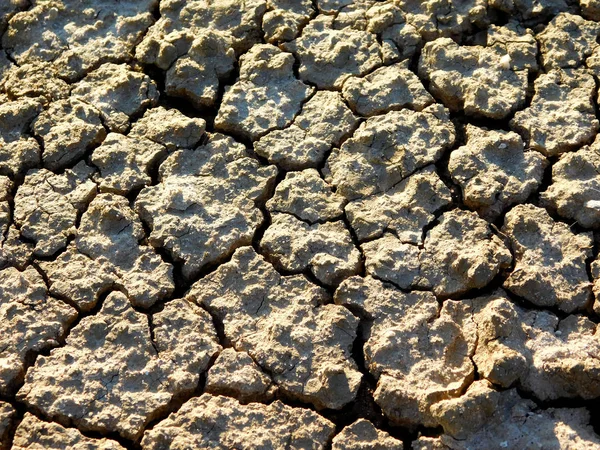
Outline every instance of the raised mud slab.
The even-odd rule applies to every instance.
[[[600,449],[600,0],[0,0],[0,450],[171,450],[235,449],[412,450]]]

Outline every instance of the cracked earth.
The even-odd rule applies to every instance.
[[[353,450],[600,449],[600,147],[598,97],[600,82],[600,0],[0,0],[0,449],[75,449],[79,450],[308,449]]]

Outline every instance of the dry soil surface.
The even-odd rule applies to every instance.
[[[0,450],[116,450],[275,449],[388,450],[600,449],[600,149],[598,91],[600,84],[600,0],[0,0]]]

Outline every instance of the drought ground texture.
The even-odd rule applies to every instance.
[[[600,144],[597,100],[600,71],[600,0],[539,0],[0,0],[0,448],[5,449],[411,449],[600,449]]]

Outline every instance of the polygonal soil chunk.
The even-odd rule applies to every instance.
[[[334,424],[316,413],[307,409],[287,406],[279,401],[266,405],[254,402],[244,406],[236,400],[228,397],[204,394],[186,402],[181,409],[145,433],[141,443],[143,450],[161,450],[167,448],[246,448],[284,449],[282,448],[324,450],[335,430]]]
[[[544,205],[552,208],[562,217],[575,220],[580,225],[587,228],[595,228],[600,226],[600,171],[600,149],[597,145],[587,146],[576,152],[564,154],[558,162],[552,166],[552,184],[540,196]]]
[[[539,76],[534,82],[535,90],[531,105],[524,110],[516,113],[510,124],[512,129],[520,133],[530,148],[539,151],[547,156],[554,156],[592,141],[599,127],[599,123],[595,116],[593,98],[596,92],[595,80],[590,73],[583,69],[555,69]]]
[[[296,273],[301,273],[308,269],[321,282],[328,285],[336,285],[349,276],[359,273],[361,264],[360,253],[354,245],[350,234],[343,221],[329,222],[310,225],[289,214],[274,213],[272,217],[272,222],[265,232],[260,244],[260,248],[264,255],[286,271]]]
[[[230,75],[236,62],[235,53],[231,46],[231,40],[228,36],[209,30],[198,31],[185,56],[181,57],[167,70],[165,80],[165,93],[171,96],[183,98],[189,101],[198,108],[215,107],[219,94],[219,82]]]
[[[471,125],[466,126],[467,143],[451,153],[448,168],[453,180],[460,185],[464,202],[470,208],[477,211],[484,218],[493,220],[512,204],[524,202],[540,186],[547,161],[540,153],[533,151],[525,151],[524,144],[520,136],[513,132],[489,130]]]
[[[377,194],[352,201],[346,205],[345,210],[351,226],[360,241],[379,237],[386,231],[391,231],[403,242],[418,244],[423,241],[423,228],[432,222],[435,218],[435,212],[451,203],[451,195],[450,191],[438,176],[433,166],[428,166],[406,178],[383,193]]]
[[[23,271],[32,258],[33,249],[34,245],[21,239],[20,233],[14,225],[8,226],[8,229],[0,240],[0,269],[10,266]]]
[[[554,400],[560,398],[574,398],[595,399],[600,397],[600,360],[589,355],[597,355],[600,350],[600,335],[595,324],[585,317],[573,315],[561,320],[549,312],[541,312],[534,317],[524,323],[526,332],[525,344],[532,354],[529,373],[521,382],[524,389],[531,392],[538,398],[542,400]]]
[[[134,305],[148,308],[157,301],[167,297],[173,292],[174,287],[172,266],[164,262],[158,254],[150,247],[141,243],[145,238],[143,227],[137,215],[132,211],[126,198],[111,194],[100,194],[91,203],[81,219],[74,245],[78,252],[89,257],[95,263],[90,267],[81,266],[82,259],[74,258],[58,259],[57,264],[57,281],[68,282],[76,286],[78,282],[64,278],[72,270],[78,273],[95,270],[97,264],[108,265],[103,270],[96,273],[98,277],[104,272],[115,270],[119,277],[114,280],[127,294]]]
[[[102,192],[112,192],[118,194],[125,195],[133,190],[138,189],[150,184],[152,180],[149,173],[150,169],[156,165],[168,153],[165,147],[147,139],[127,136],[117,133],[109,133],[101,145],[95,149],[91,157],[91,161],[99,170],[99,174],[95,178]]]
[[[37,63],[33,64],[26,64],[22,66],[13,66],[11,70],[7,73],[3,88],[10,97],[15,99],[22,97],[43,97],[45,101],[49,102],[61,99],[65,99],[69,97],[70,87],[68,83],[58,77],[56,70],[53,66],[45,63]]]
[[[160,19],[151,27],[136,51],[136,56],[142,63],[153,64],[166,71],[165,90],[168,95],[185,98],[197,107],[215,107],[219,96],[219,84],[233,71],[236,61],[236,55],[240,55],[261,41],[261,20],[266,8],[265,0],[250,0],[241,2],[236,0],[226,0],[215,2],[203,0],[194,0],[183,2],[176,0],[160,2]]]
[[[590,56],[596,47],[598,46],[597,39],[600,34],[600,24],[590,21],[586,21],[580,16],[567,13],[561,13],[555,17],[545,29],[537,35],[540,46],[543,67],[547,70],[560,67],[564,68],[571,67],[577,67],[583,64],[588,56]]]
[[[21,272],[12,267],[7,268],[0,271],[0,321],[3,327],[3,332],[0,336],[0,395],[11,395],[23,379],[26,368],[26,358],[31,354],[57,346],[66,333],[69,325],[74,321],[77,316],[76,310],[61,301],[49,296],[43,278],[32,266]]]
[[[246,351],[257,364],[269,373],[283,395],[300,401],[313,403],[317,408],[339,409],[354,399],[361,381],[361,375],[350,355],[359,320],[341,306],[326,304],[327,296],[324,290],[314,285],[301,275],[282,276],[249,246],[236,250],[231,260],[194,284],[187,296],[205,307],[224,324],[225,337],[237,351]]]
[[[273,129],[280,129],[289,125],[302,108],[302,104],[312,92],[313,88],[296,79],[293,72],[293,65],[294,59],[291,54],[283,52],[273,45],[268,44],[256,45],[247,53],[240,57],[240,75],[238,81],[232,86],[226,88],[218,114],[214,121],[217,129],[238,134],[250,139],[255,140]]]
[[[425,40],[431,40],[441,36],[458,36],[471,30],[474,26],[483,27],[487,22],[487,0],[468,0],[457,2],[449,2],[445,0],[435,0],[424,2],[420,0],[400,0],[394,3],[406,14],[406,21],[418,30]]]
[[[0,445],[3,448],[9,448],[9,432],[12,430],[13,422],[16,418],[16,410],[8,403],[0,401]]]
[[[479,332],[478,344],[474,360],[481,376],[502,387],[508,387],[518,381],[522,389],[531,393],[538,399],[543,401],[570,398],[594,399],[600,396],[600,361],[594,357],[600,349],[600,335],[595,324],[583,316],[571,315],[561,320],[554,314],[546,311],[526,311],[512,303],[501,290],[486,298],[473,299],[473,305],[479,304],[477,313],[473,316]]]
[[[382,64],[381,49],[375,34],[365,31],[349,29],[336,30],[332,28],[333,17],[322,15],[314,19],[304,28],[301,36],[292,42],[283,44],[282,48],[295,54],[300,62],[299,75],[302,80],[315,85],[320,89],[340,89],[347,78],[353,75],[363,76]]]
[[[125,450],[117,441],[101,438],[103,439],[95,439],[87,437],[82,434],[75,428],[66,428],[56,423],[42,421],[32,414],[26,413],[23,419],[16,430],[12,449],[17,450],[67,449],[78,450]]]
[[[42,105],[38,99],[23,98],[15,101],[1,102],[0,107],[0,174],[9,176],[17,174],[40,165],[40,149],[36,140],[26,134],[31,123],[38,115],[42,109]]]
[[[225,39],[238,55],[246,51],[254,44],[260,42],[261,33],[260,29],[261,19],[266,9],[265,0],[248,0],[241,2],[237,0],[223,0],[216,2],[208,2],[204,0],[192,0],[184,2],[176,0],[160,1],[160,19],[150,29],[136,50],[136,58],[145,64],[153,64],[166,71],[180,57],[187,54],[195,38],[206,33],[214,35],[220,35],[221,39]],[[211,65],[207,60],[207,67]]]
[[[174,396],[192,392],[197,386],[201,372],[207,369],[210,359],[220,350],[210,316],[203,310],[184,300],[175,300],[166,304],[164,310],[150,318],[134,310],[126,296],[119,292],[110,293],[98,314],[83,318],[66,339],[66,345],[45,356],[38,357],[34,366],[28,371],[25,384],[18,394],[19,399],[61,423],[72,423],[80,429],[105,433],[116,432],[129,439],[137,439],[147,424],[164,412],[169,402]],[[150,326],[154,323],[154,334],[152,338]]]
[[[477,366],[479,375],[498,386],[507,388],[526,375],[532,361],[526,358],[530,355],[524,344],[528,340],[523,323],[525,312],[509,300],[503,289],[499,289],[487,297],[479,297],[470,301],[475,305],[477,310],[474,319],[478,327],[478,341],[476,353],[472,359]]]
[[[304,104],[301,111],[290,126],[282,130],[275,130],[267,134],[254,143],[254,147],[257,154],[266,158],[272,163],[277,164],[286,170],[301,170],[306,168],[319,166],[322,162],[326,153],[334,146],[336,146],[355,129],[358,119],[344,103],[339,93],[328,91],[319,91]]]
[[[121,274],[118,268],[111,263],[108,259],[102,256],[91,258],[85,254],[78,251],[76,246],[70,245],[52,261],[39,261],[40,266],[48,278],[49,290],[50,294],[60,298],[65,298],[82,311],[88,311],[95,307],[100,297],[108,291],[127,283],[121,281]],[[139,290],[138,295],[144,291]]]
[[[507,62],[513,70],[517,71],[527,69],[530,73],[534,73],[538,71],[538,63],[537,59],[538,51],[538,45],[532,30],[525,28],[515,21],[512,20],[503,26],[491,25],[487,29],[485,42],[487,50],[499,57],[505,67]]]
[[[147,110],[142,118],[134,123],[129,134],[130,137],[145,138],[164,146],[170,151],[182,148],[193,148],[197,146],[204,135],[206,127],[206,123],[204,119],[187,117],[176,109],[165,109],[163,106]]]
[[[420,33],[416,26],[407,22],[406,15],[400,8],[397,2],[365,2],[363,7],[368,8],[364,14],[350,20],[347,26],[352,27],[365,23],[367,30],[378,35],[382,44],[383,55],[386,60],[384,64],[388,64],[394,61],[411,59],[422,44],[422,38]],[[343,15],[344,10],[340,12],[336,18],[337,23]],[[361,7],[360,3],[353,4],[357,9]],[[348,9],[353,8],[349,4]],[[390,58],[391,54],[395,54]]]
[[[423,285],[431,287],[436,295],[445,296],[454,295],[472,289],[478,289],[485,286],[503,269],[508,268],[512,261],[512,256],[504,244],[490,229],[486,222],[478,218],[476,214],[464,211],[455,210],[443,214],[440,219],[439,224],[429,231],[425,239],[424,248],[420,255],[420,273],[424,280]]]
[[[385,233],[382,237],[368,242],[361,245],[365,260],[366,273],[376,278],[394,283],[398,287],[402,289],[410,289],[418,287],[421,280],[420,275],[420,255],[421,251],[417,245],[410,243],[404,243],[391,233]]]
[[[291,214],[299,219],[310,223],[323,222],[338,219],[343,215],[343,207],[346,202],[344,198],[332,191],[330,186],[321,178],[319,172],[315,169],[307,169],[300,172],[288,172],[285,177],[278,185],[273,196],[265,205],[270,212],[275,212]]]
[[[501,56],[498,51],[479,46],[460,46],[449,38],[441,38],[425,44],[419,63],[419,75],[428,80],[431,92],[453,111],[464,111],[468,115],[497,119],[504,118],[524,105],[527,90],[528,74],[526,70],[512,65],[509,53]]]
[[[99,111],[92,106],[75,98],[51,103],[49,108],[41,113],[33,123],[33,132],[40,138],[44,145],[42,156],[44,167],[54,171],[59,170],[83,157],[89,148],[102,142],[106,135],[106,131],[101,121]]]
[[[21,236],[35,243],[34,256],[49,256],[66,247],[68,238],[74,234],[76,222],[79,216],[96,194],[96,185],[90,178],[94,171],[82,161],[72,169],[68,169],[61,175],[57,175],[45,169],[38,169],[29,171],[15,196],[14,219],[15,224],[19,227]]]
[[[418,288],[432,290],[436,295],[444,298],[462,294],[471,289],[479,289],[485,287],[503,269],[507,268],[512,260],[511,254],[498,237],[492,233],[487,223],[478,217],[476,213],[458,210],[454,210],[441,215],[438,224],[427,233],[422,249],[413,244],[404,243],[395,236],[388,234],[379,239],[363,244],[362,248],[365,254],[367,273],[395,284],[403,289]]]
[[[440,309],[436,299],[430,292],[418,292],[404,293],[390,285],[371,278],[352,277],[344,282],[335,293],[335,303],[344,305],[356,311],[370,326],[364,328],[366,342],[364,348],[366,365],[370,373],[378,379],[377,388],[374,394],[375,400],[389,419],[398,424],[410,427],[420,425],[437,426],[430,407],[441,400],[459,396],[474,378],[475,369],[470,357],[474,354],[477,336],[469,305],[455,301],[446,301]]]
[[[205,391],[215,395],[225,395],[233,397],[244,402],[267,400],[273,396],[274,392],[271,380],[252,359],[246,352],[238,352],[233,349],[229,348],[222,351],[209,371],[208,370]]]
[[[471,385],[464,395],[458,398],[440,402],[436,409],[446,433],[436,438],[419,438],[411,447],[416,450],[439,450],[484,448],[492,450],[536,448],[553,449],[587,449],[592,450],[600,448],[600,440],[590,424],[590,413],[584,408],[556,408],[540,409],[533,401],[522,399],[518,394],[516,389],[497,391],[486,380],[478,380]]]
[[[372,423],[365,419],[359,419],[352,424],[345,427],[339,434],[334,437],[332,444],[332,450],[361,450],[365,449],[378,450],[403,450],[403,442],[394,438],[389,435],[389,434],[374,427]]]
[[[380,37],[382,58],[383,58],[385,65],[398,60],[401,49],[395,47],[392,42],[394,34],[400,34],[399,30],[390,30],[396,25],[405,25],[406,20],[405,15],[397,5],[396,2],[380,2],[368,0],[364,1],[344,0],[326,0],[318,2],[321,9],[327,8],[334,12],[332,24],[332,28],[339,30],[351,29],[358,30],[364,30],[374,34]]]
[[[238,247],[250,244],[255,232],[264,219],[255,202],[261,202],[269,191],[277,173],[274,166],[262,167],[258,161],[249,157],[244,146],[223,135],[215,134],[210,136],[208,143],[194,150],[181,150],[172,154],[161,164],[159,172],[160,184],[142,189],[136,200],[136,210],[152,230],[148,240],[153,246],[167,249],[175,260],[183,262],[183,273],[186,278],[193,278],[205,266],[223,261]]]
[[[415,74],[408,69],[408,60],[394,65],[380,68],[362,78],[356,77],[349,77],[343,84],[342,92],[345,99],[356,113],[365,116],[380,114],[393,110],[397,110],[407,107],[418,111],[435,102]]]
[[[264,14],[262,25],[266,41],[275,44],[278,42],[289,41],[297,37],[297,36],[308,22],[314,13],[314,9],[311,0],[267,0],[267,6],[269,10]]]
[[[544,209],[529,205],[518,205],[505,216],[502,232],[508,237],[515,259],[515,267],[504,283],[505,288],[536,305],[546,307],[556,307],[568,313],[584,308],[591,298],[591,290],[586,268],[586,259],[592,256],[593,239],[591,233],[574,234],[567,224],[554,221]]]
[[[523,20],[532,20],[539,21],[553,17],[560,13],[569,9],[567,0],[488,0],[489,7],[496,9],[509,14],[517,16]]]
[[[330,174],[328,181],[337,188],[336,192],[351,200],[386,191],[417,170],[438,160],[444,151],[454,143],[455,136],[454,129],[447,110],[440,105],[432,105],[419,112],[407,110],[392,111],[382,116],[378,116],[367,119],[358,129],[350,139],[346,140],[339,149],[334,149],[327,161],[326,169]]]
[[[131,58],[131,53],[137,43],[153,21],[152,10],[156,4],[156,0],[143,0],[132,3],[109,0],[51,0],[34,4],[28,11],[18,13],[10,20],[8,29],[2,40],[2,46],[18,64],[42,62],[51,62],[62,77],[73,81],[101,63],[109,61],[125,61]]]
[[[159,96],[156,85],[148,76],[132,70],[125,64],[119,65],[110,63],[103,65],[89,74],[73,87],[72,96],[92,105],[97,108],[103,121],[110,131],[123,133],[128,130],[130,123],[130,117],[140,113],[146,108],[153,106],[157,103]]]

